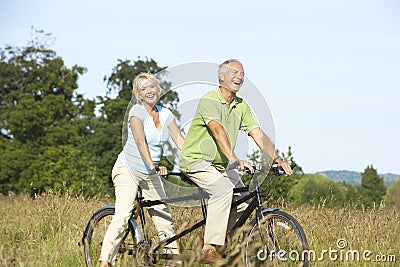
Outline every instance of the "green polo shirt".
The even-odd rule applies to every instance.
[[[225,170],[229,162],[220,150],[210,131],[207,126],[210,121],[215,120],[220,121],[225,130],[232,148],[234,150],[239,130],[243,130],[248,134],[254,129],[260,127],[252,114],[249,106],[245,100],[236,96],[230,105],[228,104],[223,97],[219,87],[207,93],[200,99],[197,109],[187,134],[181,151],[180,162],[180,167],[182,171],[186,172],[195,164],[203,160],[210,162],[219,170]]]

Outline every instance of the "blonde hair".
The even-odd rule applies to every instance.
[[[139,104],[142,104],[142,102],[140,98],[139,97],[139,89],[146,84],[150,83],[151,84],[155,86],[159,91],[160,95],[162,90],[160,86],[160,84],[158,80],[153,74],[149,73],[141,73],[135,77],[132,83],[133,85],[133,90],[132,92],[134,96],[137,100]]]

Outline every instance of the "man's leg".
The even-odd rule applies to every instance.
[[[240,205],[231,208],[229,219],[227,230],[231,231],[234,225],[238,220],[246,208],[248,207],[250,200],[246,201],[248,202],[241,203]],[[230,170],[226,172],[226,173],[229,178],[231,182],[236,188],[239,187],[244,187],[244,185],[241,179],[239,174],[234,170]],[[239,192],[241,193],[236,193],[232,196],[234,201],[248,194],[248,192]]]
[[[208,163],[202,162],[193,167],[187,174],[188,177],[193,180],[196,184],[207,192],[210,196],[208,203],[207,215],[204,238],[204,244],[223,245],[225,244],[226,233],[233,194],[234,183],[227,177],[226,173],[221,173]]]

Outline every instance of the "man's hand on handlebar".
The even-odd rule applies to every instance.
[[[251,174],[255,173],[254,172],[254,169],[252,165],[248,162],[244,160],[236,160],[236,161],[232,163],[228,169],[232,169],[236,168],[239,171],[244,172],[242,171],[247,171]]]
[[[279,167],[280,167],[284,170],[287,175],[292,175],[293,173],[293,171],[291,167],[291,164],[285,161],[283,161],[283,159],[279,157],[275,160]]]

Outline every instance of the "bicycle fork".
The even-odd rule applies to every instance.
[[[264,253],[272,259],[275,255],[270,255],[271,251],[273,253],[274,250],[271,250],[268,245],[267,238],[271,238],[274,248],[280,247],[274,235],[274,225],[273,218],[266,221],[264,221],[263,204],[262,196],[260,187],[257,179],[253,179],[253,185],[255,186],[257,193],[257,203],[256,214],[260,236],[261,240],[264,245]],[[264,232],[262,229],[262,225],[264,224],[267,223],[267,232],[268,237],[264,237]],[[271,208],[266,210],[266,213],[272,212],[277,209],[273,208]]]

